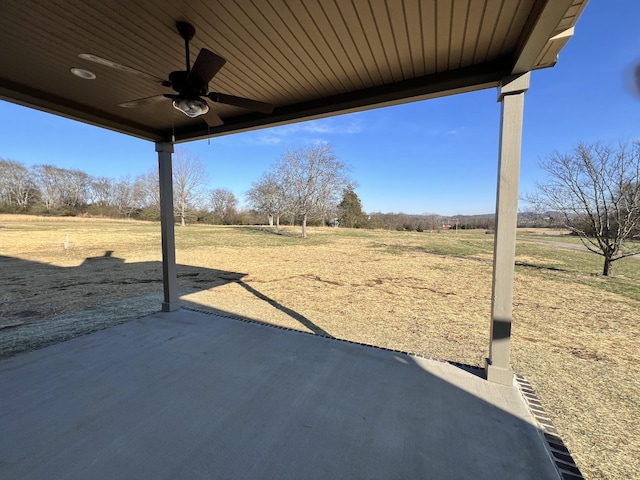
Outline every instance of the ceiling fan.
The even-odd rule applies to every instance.
[[[201,116],[209,126],[218,126],[224,123],[220,118],[209,106],[205,99],[217,103],[235,106],[267,114],[272,113],[274,106],[268,103],[222,93],[208,91],[208,83],[227,61],[212,51],[202,48],[192,66],[190,63],[189,43],[195,34],[195,28],[187,22],[177,22],[176,27],[185,44],[186,70],[182,71],[174,71],[170,73],[167,80],[162,80],[154,76],[91,54],[79,54],[80,58],[158,81],[164,86],[172,88],[176,93],[151,96],[119,104],[121,107],[132,108],[167,99],[172,99],[173,107],[192,118]]]

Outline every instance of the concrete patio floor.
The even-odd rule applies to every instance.
[[[317,336],[186,310],[169,313],[158,313],[33,352],[20,354],[0,362],[0,479],[280,479],[559,479],[558,474],[518,390],[490,383],[454,365]]]

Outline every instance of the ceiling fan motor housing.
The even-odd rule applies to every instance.
[[[206,95],[208,88],[208,84],[203,85],[201,88],[196,88],[188,81],[188,71],[174,71],[169,74],[169,80],[163,83],[163,85],[171,88],[182,96],[187,97],[199,96]]]

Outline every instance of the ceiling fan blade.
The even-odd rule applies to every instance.
[[[236,96],[215,92],[211,92],[206,96],[215,102],[239,107],[266,114],[272,114],[274,107],[274,105],[268,103]]]
[[[86,60],[105,66],[116,69],[121,71],[139,76],[158,83],[162,83],[165,81],[158,77],[118,63],[92,54],[86,54],[84,53],[77,56],[82,59]]]
[[[224,122],[222,120],[213,109],[210,108],[208,112],[202,116],[202,117],[208,125],[210,127],[214,127],[218,126],[223,125]]]
[[[213,77],[222,67],[226,63],[225,59],[207,49],[203,48],[200,51],[188,75],[188,80],[192,86],[198,90],[202,90],[206,91],[206,86]]]
[[[159,102],[168,98],[164,95],[154,95],[156,96],[147,97],[138,99],[123,103],[117,105],[126,108],[131,108],[143,106]]]

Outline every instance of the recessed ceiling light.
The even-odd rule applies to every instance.
[[[91,54],[84,53],[77,56],[84,60],[88,60],[95,63],[130,73],[138,75],[147,75],[144,73],[129,67],[122,65],[110,60]]]
[[[87,70],[80,68],[71,68],[70,70],[72,74],[73,74],[83,79],[91,80],[96,79],[96,75],[93,73]]]

